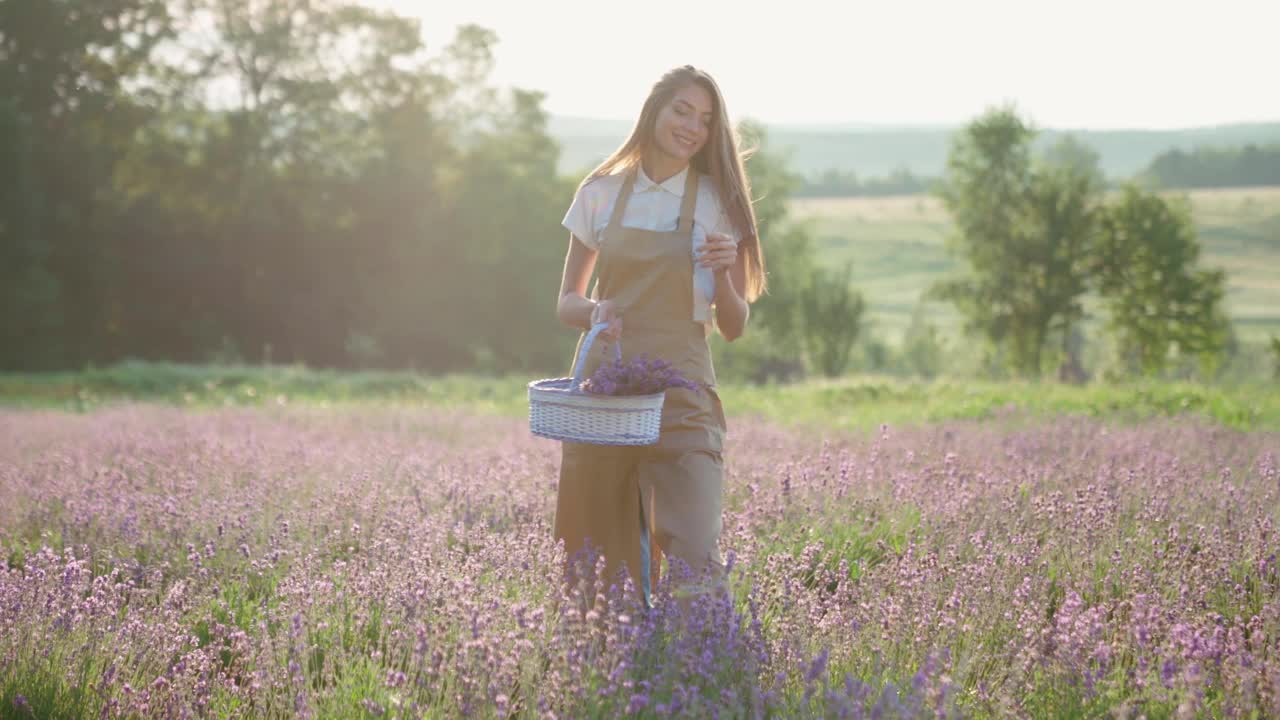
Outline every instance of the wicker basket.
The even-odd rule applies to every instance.
[[[611,396],[588,393],[581,390],[583,368],[593,342],[608,323],[601,323],[592,327],[580,349],[572,378],[545,379],[531,382],[528,387],[530,429],[534,435],[557,440],[602,445],[656,445],[660,435],[661,415],[665,392],[634,396]],[[615,358],[621,359],[620,343],[614,343]]]

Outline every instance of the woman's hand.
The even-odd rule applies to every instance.
[[[609,323],[609,327],[602,330],[599,336],[607,341],[615,342],[620,339],[622,332],[622,318],[614,302],[606,299],[596,302],[591,318],[592,326],[604,322]]]
[[[710,268],[719,275],[729,271],[737,261],[737,242],[731,237],[722,233],[711,232],[707,234],[705,242],[697,248],[697,261],[700,266]]]

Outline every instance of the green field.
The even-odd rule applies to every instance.
[[[794,199],[791,204],[794,217],[811,222],[820,256],[833,267],[852,260],[855,285],[865,294],[870,318],[884,338],[896,341],[908,324],[914,308],[930,283],[958,267],[943,245],[952,225],[938,198],[921,195],[915,196]],[[1202,264],[1226,269],[1228,275],[1227,308],[1243,341],[1261,341],[1269,334],[1280,334],[1280,187],[1193,191],[1189,196],[1203,245]],[[960,319],[950,306],[930,303],[927,308],[930,319],[946,333],[955,335]]]

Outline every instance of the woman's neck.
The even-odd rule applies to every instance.
[[[662,183],[678,174],[687,167],[687,163],[680,159],[673,157],[661,152],[652,152],[646,154],[641,160],[641,166],[646,176],[655,183]]]

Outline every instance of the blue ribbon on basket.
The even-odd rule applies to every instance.
[[[639,580],[645,607],[651,609],[651,563],[650,534],[645,515],[643,494],[637,486],[639,497],[639,507],[641,571]],[[582,377],[587,358],[594,343],[600,333],[608,327],[608,322],[595,323],[588,332],[579,351],[575,364],[572,388],[575,392],[581,392]],[[622,355],[620,340],[613,342],[615,360],[621,361]]]

